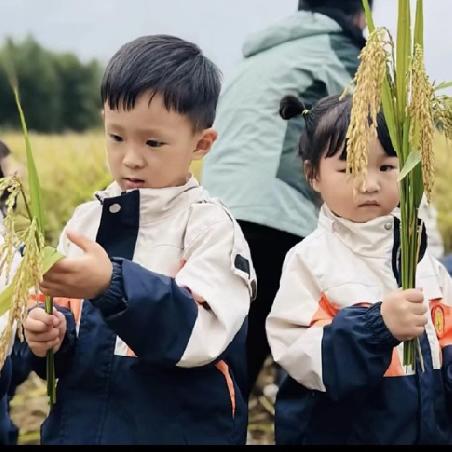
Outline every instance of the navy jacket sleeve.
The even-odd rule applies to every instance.
[[[11,358],[8,356],[5,361],[3,365],[2,369],[0,369],[0,398],[2,398],[8,392],[11,380],[12,367],[11,364]]]
[[[381,302],[368,307],[350,307],[340,310],[331,323],[324,328],[322,344],[322,367],[323,379],[326,391],[334,399],[340,399],[357,390],[376,385],[380,382],[391,362],[393,349],[400,342],[395,339],[387,328],[380,313]]]
[[[25,341],[21,342],[17,336],[16,337],[13,346],[11,355],[12,373],[11,386],[10,384],[9,394],[13,395],[17,386],[24,382],[27,378],[31,370],[32,365],[29,353],[28,352],[28,346]]]
[[[107,323],[132,350],[138,356],[151,361],[173,366],[179,361],[185,350],[198,314],[198,307],[188,289],[178,286],[173,278],[152,272],[129,260],[115,259],[113,263],[113,273],[111,285],[104,295],[91,301],[100,309]]]

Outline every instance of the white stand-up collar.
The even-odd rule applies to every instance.
[[[324,203],[320,210],[318,224],[320,228],[324,228],[334,234],[349,248],[355,253],[367,257],[387,257],[388,253],[391,253],[394,241],[394,230],[395,224],[394,219],[397,213],[397,208],[390,214],[385,216],[379,217],[364,223],[356,223],[346,219],[336,216]]]
[[[201,199],[204,191],[195,178],[192,175],[185,184],[180,186],[161,188],[144,188],[128,190],[127,193],[138,189],[140,193],[140,224],[163,219],[162,218],[177,212],[184,205],[194,202],[197,198]],[[102,201],[107,198],[118,197],[126,192],[122,192],[118,182],[113,182],[104,191],[96,192],[96,197]]]

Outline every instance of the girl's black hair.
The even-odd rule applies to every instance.
[[[341,97],[336,95],[322,98],[309,111],[299,98],[292,96],[286,96],[281,100],[280,109],[280,114],[283,119],[290,119],[301,114],[305,121],[305,127],[299,140],[299,154],[303,161],[310,161],[309,172],[306,176],[309,180],[315,177],[318,173],[321,158],[325,156],[326,158],[331,157],[341,151],[340,160],[346,160],[346,135],[350,122],[352,103],[352,95]],[[377,132],[378,138],[386,154],[390,156],[397,156],[392,144],[383,113],[380,111],[377,116]]]

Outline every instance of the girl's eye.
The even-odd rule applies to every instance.
[[[384,165],[380,166],[380,171],[383,172],[391,171],[396,169],[397,168],[393,165]]]
[[[121,136],[114,134],[109,134],[110,138],[114,141],[118,142],[122,142],[123,140]]]
[[[149,139],[148,141],[147,139],[146,145],[152,148],[159,148],[159,147],[163,146],[164,143],[154,139]]]
[[[340,169],[339,172],[342,173],[346,173],[346,168],[342,168],[344,169]]]

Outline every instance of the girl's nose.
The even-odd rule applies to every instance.
[[[360,188],[363,193],[374,193],[379,191],[380,189],[380,184],[377,176],[372,172],[368,172],[368,173],[362,184]]]

